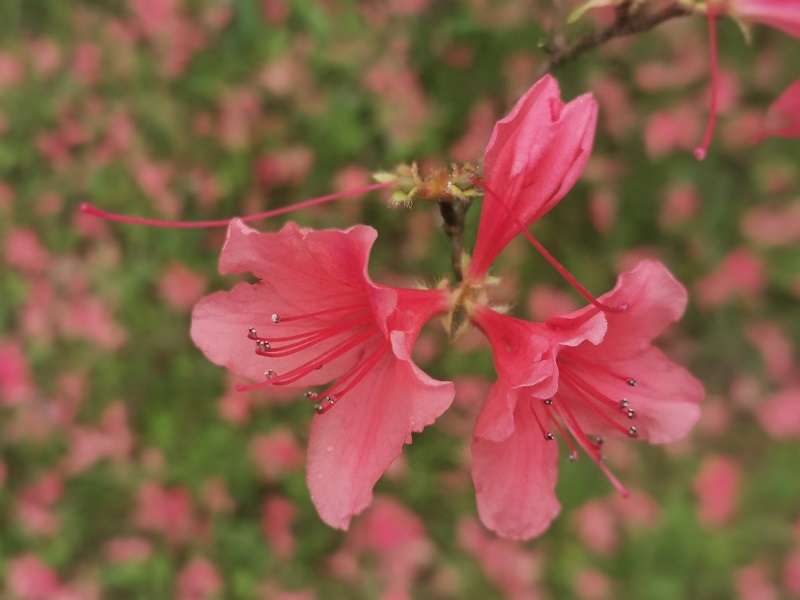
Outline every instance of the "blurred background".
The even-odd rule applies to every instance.
[[[424,167],[480,159],[495,122],[535,80],[557,14],[550,2],[535,0],[0,0],[0,598],[18,600],[207,598],[308,600],[317,598],[722,599],[774,600],[800,597],[800,378],[796,365],[800,332],[800,154],[796,141],[772,139],[753,144],[768,106],[796,76],[797,41],[765,27],[755,28],[750,46],[732,20],[720,20],[721,114],[715,139],[704,163],[692,158],[707,117],[709,75],[706,24],[701,16],[677,19],[637,37],[615,41],[554,71],[566,100],[592,90],[602,107],[593,157],[572,193],[534,228],[539,239],[597,296],[642,257],[659,257],[690,290],[689,312],[660,341],[661,347],[704,382],[708,393],[701,421],[687,440],[661,449],[627,441],[607,446],[609,465],[633,492],[623,501],[590,460],[561,464],[558,494],[564,511],[544,535],[525,544],[499,539],[479,525],[469,471],[471,427],[494,375],[489,348],[475,331],[451,345],[437,322],[429,323],[416,346],[415,359],[432,376],[457,382],[455,407],[420,435],[376,486],[376,502],[344,532],[329,529],[316,516],[304,480],[305,448],[312,412],[295,391],[237,393],[234,378],[205,359],[188,338],[190,309],[198,297],[233,284],[215,271],[224,231],[155,229],[100,221],[76,211],[81,202],[137,216],[192,220],[247,214],[370,183],[370,172],[415,159]],[[419,200],[411,210],[389,208],[384,197],[369,194],[290,215],[299,224],[323,228],[368,223],[380,232],[369,270],[376,281],[393,285],[435,281],[449,272],[449,247],[435,207]],[[523,240],[514,240],[494,267],[504,281],[498,292],[517,316],[539,320],[583,302]],[[568,29],[569,39],[608,20],[601,10]],[[479,203],[471,211],[468,238],[474,240]],[[286,220],[278,217],[256,227],[274,231]]]

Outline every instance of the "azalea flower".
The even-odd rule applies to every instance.
[[[524,539],[540,534],[560,511],[554,491],[557,472],[557,437],[561,437],[575,460],[580,447],[601,468],[623,495],[627,492],[602,462],[601,448],[603,437],[616,436],[646,439],[653,443],[667,443],[684,437],[700,417],[698,404],[704,396],[702,384],[650,344],[654,338],[683,314],[687,301],[686,289],[657,261],[643,261],[632,271],[622,274],[614,290],[598,298],[598,302],[618,310],[604,311],[595,306],[550,319],[543,324],[525,322],[479,306],[470,317],[491,341],[498,378],[477,421],[472,449],[474,478],[480,516],[485,525],[503,536]]]
[[[699,8],[707,14],[710,50],[711,82],[711,104],[708,121],[703,139],[693,155],[699,160],[704,159],[712,139],[717,113],[719,82],[719,73],[716,34],[716,20],[719,16],[726,15],[730,16],[739,22],[745,30],[745,34],[749,36],[749,30],[745,28],[751,23],[762,23],[773,27],[800,39],[800,2],[796,0],[708,0]],[[692,8],[691,0],[681,0]]]
[[[800,137],[800,79],[790,85],[770,106],[767,112],[763,128],[758,137],[759,140],[768,137],[784,137],[789,138]]]
[[[725,6],[727,13],[736,20],[745,23],[761,23],[778,29],[796,38],[800,38],[800,4],[795,0],[726,0]]]
[[[560,510],[554,491],[557,473],[557,436],[562,438],[576,459],[580,447],[602,468],[620,492],[627,493],[601,461],[599,438],[590,438],[587,433],[628,436],[665,444],[686,434],[700,416],[697,404],[703,397],[703,387],[688,373],[650,345],[651,340],[683,313],[687,300],[686,291],[659,262],[647,261],[621,277],[615,290],[594,300],[525,228],[549,210],[567,193],[584,167],[591,150],[597,114],[596,103],[589,94],[563,105],[556,82],[547,76],[535,85],[495,128],[484,158],[484,186],[486,191],[473,258],[466,271],[464,283],[454,292],[454,302],[491,341],[497,376],[477,422],[472,446],[474,479],[480,516],[485,525],[503,536],[526,539],[542,533]],[[491,262],[519,231],[592,303],[587,308],[540,323],[531,323],[501,314],[490,307],[489,290],[494,282],[487,274]]]
[[[540,218],[557,204],[574,184],[585,166],[591,152],[597,118],[597,105],[591,94],[585,94],[566,104],[562,102],[558,85],[553,77],[547,74],[527,91],[507,116],[496,124],[485,152],[483,185],[487,191],[482,207],[477,238],[467,277],[474,282],[480,281],[487,273],[491,263],[507,244],[524,228]]]
[[[363,225],[343,231],[302,229],[291,223],[276,233],[258,233],[238,219],[231,221],[219,264],[221,273],[253,273],[259,280],[202,298],[193,311],[191,337],[210,360],[259,383],[240,387],[241,391],[289,385],[304,388],[316,411],[309,440],[307,479],[312,499],[325,523],[342,529],[371,502],[373,486],[412,437],[448,409],[454,394],[454,384],[431,379],[412,362],[410,353],[424,323],[435,315],[462,313],[486,335],[493,347],[497,377],[476,425],[473,444],[473,474],[483,523],[503,536],[526,539],[543,531],[560,510],[555,495],[557,438],[561,436],[575,458],[580,447],[603,469],[621,492],[625,490],[601,461],[598,435],[623,435],[663,443],[684,435],[698,418],[697,404],[704,393],[699,383],[650,345],[653,338],[684,312],[687,293],[658,262],[648,261],[621,277],[616,289],[596,300],[525,229],[557,204],[573,185],[589,159],[596,125],[597,105],[589,94],[564,104],[555,79],[546,75],[521,98],[509,115],[497,123],[485,153],[483,179],[471,182],[485,191],[474,254],[465,264],[463,282],[422,290],[392,288],[374,283],[367,274],[367,262],[377,232]],[[592,305],[542,323],[529,323],[503,314],[491,306],[491,263],[517,234],[522,233]],[[111,219],[172,227],[169,222],[123,217],[85,206],[83,211]],[[302,203],[310,205],[345,195],[339,194]],[[219,225],[218,221],[184,225],[188,226]],[[393,185],[387,180],[373,189]]]
[[[454,384],[433,380],[412,362],[410,352],[422,326],[433,315],[448,310],[448,296],[446,290],[417,290],[386,287],[373,283],[366,272],[369,253],[377,234],[372,228],[357,225],[345,231],[304,229],[290,223],[276,233],[259,233],[236,219],[230,225],[220,260],[220,273],[251,273],[260,279],[257,283],[240,283],[228,292],[218,292],[200,300],[193,310],[191,334],[196,344],[213,362],[260,383],[240,389],[266,388],[274,385],[302,387],[317,409],[309,439],[307,478],[311,496],[323,521],[337,528],[347,528],[351,517],[370,505],[373,485],[399,455],[404,444],[411,442],[411,433],[421,431],[448,408],[454,396]]]

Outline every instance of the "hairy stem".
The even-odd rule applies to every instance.
[[[463,282],[462,258],[464,251],[464,233],[466,216],[471,204],[471,200],[459,201],[461,200],[438,202],[440,213],[443,219],[443,229],[451,241],[451,267],[454,274],[456,284]]]
[[[626,2],[617,8],[617,13],[614,22],[606,27],[584,34],[566,46],[556,44],[554,48],[550,48],[550,54],[540,68],[536,78],[538,78],[583,53],[597,47],[614,38],[628,36],[647,31],[668,20],[692,14],[686,7],[676,3],[654,12],[650,12],[645,9],[632,11],[630,3]]]

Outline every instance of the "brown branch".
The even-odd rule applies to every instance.
[[[471,204],[471,200],[464,201],[458,200],[453,200],[449,201],[439,201],[439,207],[440,213],[443,219],[443,230],[447,234],[451,241],[451,265],[454,275],[456,284],[463,282],[462,259],[464,251],[464,232],[466,216]]]
[[[614,38],[628,36],[647,31],[668,20],[693,14],[690,10],[679,4],[673,4],[659,11],[649,13],[645,11],[631,11],[629,1],[618,7],[615,21],[609,26],[583,35],[565,47],[558,47],[553,50],[539,70],[537,79],[553,69],[583,53],[596,47]]]

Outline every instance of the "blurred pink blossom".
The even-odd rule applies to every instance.
[[[744,235],[755,242],[767,246],[791,246],[800,242],[800,202],[794,202],[781,207],[757,206],[749,210],[742,219],[741,228]]]
[[[202,499],[205,506],[212,514],[230,514],[235,509],[235,502],[230,493],[225,481],[217,477],[212,477],[204,482],[202,488]]]
[[[763,403],[756,411],[756,417],[761,425],[772,437],[780,439],[800,437],[800,387],[790,387],[765,399]]]
[[[31,40],[28,45],[29,57],[37,72],[42,76],[47,77],[51,75],[60,67],[62,59],[62,53],[59,45],[49,38],[42,37]]]
[[[294,503],[284,497],[273,496],[266,499],[262,507],[261,522],[261,529],[272,549],[278,557],[287,560],[294,555],[296,544],[296,539],[292,529],[297,513],[297,508]]]
[[[711,456],[704,459],[701,469],[694,481],[694,491],[699,503],[698,510],[698,518],[703,527],[716,527],[730,523],[737,511],[739,489],[741,478],[741,470],[737,463],[731,458],[722,456]]]
[[[730,252],[716,270],[703,277],[697,279],[695,285],[696,301],[701,305],[707,308],[712,308],[725,303],[732,297],[739,296],[749,299],[760,293],[766,284],[766,275],[763,263],[752,251],[745,247],[741,247]]]
[[[607,75],[594,75],[591,80],[591,89],[596,96],[601,109],[600,113],[603,125],[610,134],[618,139],[622,136],[636,124],[636,113],[630,98],[628,88],[617,79]]]
[[[582,600],[605,600],[612,597],[613,584],[609,577],[601,571],[590,568],[583,568],[578,573],[575,582],[575,594]]]
[[[591,500],[572,513],[571,518],[576,523],[578,536],[585,546],[596,553],[608,555],[614,553],[619,548],[619,535],[616,517],[611,505],[606,500]]]
[[[196,519],[191,498],[186,490],[177,486],[167,488],[153,482],[145,482],[139,488],[135,518],[136,526],[143,530],[163,535],[170,541],[174,543],[182,543],[195,539],[201,533],[199,524]]]
[[[698,209],[700,202],[699,192],[692,184],[678,183],[667,188],[666,195],[662,205],[659,217],[659,224],[661,228],[668,228],[678,224],[690,221],[695,215]]]
[[[38,234],[31,229],[14,227],[8,231],[5,241],[4,251],[6,264],[10,267],[25,273],[41,273],[48,269],[51,263],[51,257],[49,253],[41,243]]]
[[[255,166],[255,173],[258,180],[269,187],[274,187],[282,185],[298,185],[305,180],[314,163],[314,151],[306,146],[299,145],[283,149],[278,153],[264,155],[258,160]]]
[[[676,150],[690,150],[694,148],[700,129],[699,115],[695,109],[686,104],[670,111],[662,111],[653,113],[648,119],[645,129],[645,146],[648,156],[653,159],[659,159]]]
[[[130,537],[115,537],[105,544],[104,551],[110,563],[122,564],[133,563],[146,560],[153,554],[153,544],[148,540],[142,537],[128,536]]]
[[[122,402],[116,401],[106,407],[96,427],[76,427],[70,433],[70,444],[69,453],[64,460],[64,466],[68,473],[73,474],[85,470],[104,458],[119,460],[125,459],[129,456],[133,446],[133,435],[128,426],[126,409]]]
[[[200,556],[192,559],[178,574],[175,600],[205,600],[216,596],[222,590],[223,582],[217,567],[205,557]]]
[[[105,349],[116,349],[122,346],[127,340],[127,333],[115,320],[107,303],[103,299],[87,296],[81,296],[69,300],[62,308],[59,317],[59,325],[61,330],[66,336],[85,340]]]
[[[21,404],[32,398],[35,389],[31,379],[27,361],[20,343],[15,340],[8,340],[0,339],[0,406],[7,406]]]
[[[204,276],[191,270],[182,263],[174,262],[169,264],[160,279],[159,284],[159,294],[166,303],[176,309],[188,311],[205,292],[208,283]]]
[[[579,306],[573,295],[558,287],[549,284],[543,283],[534,286],[528,296],[527,308],[529,316],[536,321],[543,321],[551,317],[577,310]]]
[[[289,16],[290,10],[287,0],[261,0],[261,5],[262,13],[266,22],[271,25],[276,26],[282,25]]]
[[[12,52],[0,51],[0,88],[8,88],[22,81],[24,75],[24,71],[22,63]]]
[[[83,84],[87,85],[93,85],[99,77],[101,71],[103,56],[98,46],[91,42],[84,41],[79,43],[75,48],[73,52],[71,67],[74,73]]]
[[[250,444],[250,455],[256,464],[261,475],[271,481],[277,480],[287,473],[295,470],[302,466],[304,453],[291,430],[287,428],[277,428],[266,434],[260,434],[252,438]]]
[[[607,233],[612,230],[616,223],[617,217],[617,198],[615,194],[609,191],[599,191],[592,194],[589,199],[589,216],[596,230],[602,233]]]
[[[457,539],[459,545],[477,559],[487,577],[511,600],[536,600],[542,597],[537,585],[542,565],[541,556],[514,542],[495,538],[489,535],[472,519],[462,519],[458,525]]]
[[[412,586],[421,569],[432,562],[435,549],[427,534],[421,520],[395,499],[385,497],[377,497],[362,519],[354,526],[345,543],[352,551],[377,557],[379,571],[384,587],[381,597],[385,600],[393,600],[410,599]]]
[[[620,524],[629,527],[647,527],[652,528],[656,526],[661,518],[662,514],[662,507],[655,499],[640,490],[631,489],[627,498],[617,494],[612,495],[609,500],[612,507],[615,511]]]
[[[34,554],[28,553],[9,560],[6,569],[6,590],[20,600],[52,600],[62,587],[58,577],[54,570],[45,564]]]
[[[742,600],[778,600],[778,593],[773,584],[768,581],[766,568],[764,564],[760,563],[755,563],[744,567],[737,569],[734,575],[734,582],[738,597]]]
[[[475,161],[485,147],[496,121],[491,101],[486,100],[476,104],[471,111],[465,130],[459,139],[451,145],[449,155],[454,161],[463,162]]]
[[[764,321],[750,324],[745,329],[745,333],[748,339],[758,350],[761,356],[762,362],[768,375],[777,382],[786,382],[794,376],[795,370],[792,352],[792,346],[783,329],[775,323]]]
[[[783,587],[788,593],[796,597],[800,597],[800,552],[795,552],[786,557],[783,569]]]

